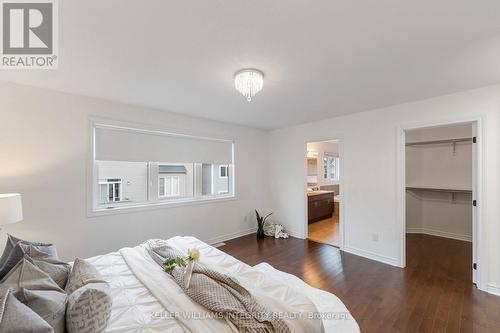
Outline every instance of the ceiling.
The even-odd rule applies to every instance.
[[[0,79],[84,95],[97,97],[189,115],[267,129],[277,128],[422,99],[500,82],[500,1],[496,0],[376,0],[319,0],[315,1],[223,0],[183,1],[59,0],[60,14],[59,69],[51,71],[0,71]],[[256,67],[265,73],[264,89],[249,103],[234,90],[233,74],[244,67]]]

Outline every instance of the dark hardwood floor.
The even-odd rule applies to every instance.
[[[287,239],[278,239],[268,238],[258,241],[254,234],[229,241],[220,249],[251,265],[266,261],[280,270],[296,275],[313,286],[336,294],[346,305],[361,327],[362,332],[500,332],[500,298],[477,290],[471,283],[471,243],[430,236],[413,234],[407,236],[407,268],[401,269],[340,251],[334,247],[307,240],[293,238]]]

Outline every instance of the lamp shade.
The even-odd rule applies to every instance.
[[[0,225],[10,224],[18,222],[23,219],[22,208],[21,194],[15,193],[11,193],[9,194],[0,194]]]

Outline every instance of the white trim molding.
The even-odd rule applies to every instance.
[[[292,230],[285,230],[290,236],[301,239],[307,239],[307,234],[306,236],[303,232],[299,232]]]
[[[196,135],[196,133],[181,133],[181,130],[173,130],[165,128],[159,128],[144,124],[132,123],[110,119],[90,116],[88,120],[89,145],[88,154],[88,164],[86,185],[87,187],[86,203],[87,209],[87,217],[93,217],[118,214],[123,214],[152,209],[177,207],[181,206],[206,204],[236,199],[235,184],[235,156],[234,152],[235,146],[234,140],[230,139],[215,138],[206,136]],[[96,162],[96,130],[101,128],[116,129],[132,132],[202,140],[227,143],[231,145],[231,164],[226,165],[230,192],[201,196],[195,195],[192,197],[168,200],[157,200],[158,198],[152,199],[148,197],[146,201],[122,206],[104,207],[99,207],[96,203],[98,196],[97,176],[98,172]],[[148,193],[150,193],[151,181],[151,170],[148,166]]]
[[[396,192],[397,236],[399,240],[399,251],[398,266],[402,267],[406,267],[406,195],[405,164],[405,130],[432,127],[454,125],[464,123],[475,123],[477,131],[476,135],[477,139],[477,176],[476,188],[473,194],[478,203],[476,210],[476,239],[472,242],[476,249],[477,276],[476,283],[479,290],[488,291],[489,287],[487,279],[488,275],[488,264],[487,231],[486,204],[487,200],[486,183],[486,157],[484,153],[487,142],[486,129],[484,125],[486,121],[486,115],[480,115],[473,117],[468,117],[452,119],[444,119],[431,121],[402,124],[396,128]]]
[[[233,239],[252,234],[257,232],[257,229],[258,228],[254,227],[252,228],[236,232],[223,235],[208,239],[204,240],[204,242],[210,245],[212,245],[227,241]]]
[[[373,252],[360,249],[348,246],[345,246],[343,250],[343,251],[372,260],[378,261],[389,265],[399,267],[399,262],[398,258],[391,257],[378,254]]]
[[[304,174],[303,193],[304,203],[303,230],[302,232],[288,231],[291,236],[302,239],[307,239],[308,235],[308,201],[307,190],[308,186],[307,177],[307,161],[308,151],[307,147],[309,143],[323,142],[328,141],[336,141],[338,145],[338,154],[335,155],[338,157],[339,180],[331,183],[332,184],[338,184],[342,192],[342,198],[339,203],[339,209],[342,213],[339,218],[339,249],[343,251],[346,237],[346,224],[348,220],[346,218],[346,211],[344,206],[346,198],[348,194],[343,177],[339,175],[342,173],[343,167],[344,145],[344,134],[332,134],[330,138],[321,137],[311,138],[304,142],[304,157],[303,162],[304,168],[303,170]]]
[[[500,286],[493,284],[489,283],[487,287],[487,292],[494,295],[499,296],[500,296]]]

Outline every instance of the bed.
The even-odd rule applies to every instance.
[[[113,301],[111,316],[106,333],[164,332],[168,333],[195,332],[234,332],[234,327],[219,319],[205,317],[199,314],[207,314],[205,310],[185,296],[168,275],[148,255],[147,249],[155,239],[133,248],[125,248],[118,251],[88,259],[99,271],[110,285]],[[255,288],[252,292],[265,293],[281,301],[292,308],[315,308],[322,328],[317,331],[343,333],[359,332],[359,326],[339,298],[330,293],[311,287],[297,277],[275,269],[267,263],[262,263],[252,267],[219,250],[192,237],[175,237],[163,242],[184,252],[189,248],[198,248],[201,253],[200,262],[235,277],[247,288]],[[294,332],[300,329],[290,329]]]

